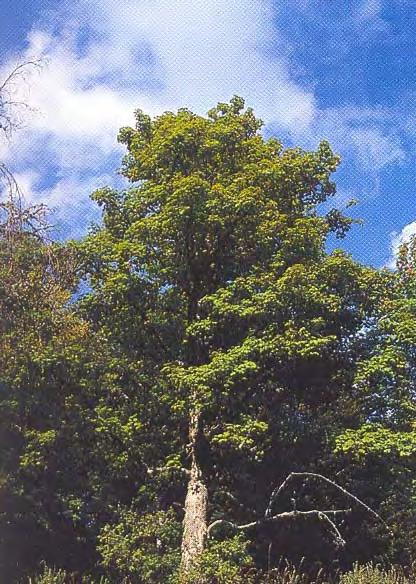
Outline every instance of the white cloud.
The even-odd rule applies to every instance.
[[[416,235],[416,220],[402,227],[404,228],[399,232],[391,232],[391,256],[387,266],[393,269],[396,267],[396,262],[400,248],[404,244],[409,242],[412,237]]]
[[[41,193],[50,205],[67,199],[73,205],[83,205],[86,186],[119,164],[121,152],[115,140],[119,127],[133,122],[133,110],[140,107],[154,116],[164,110],[187,106],[203,113],[218,101],[227,100],[234,94],[242,94],[262,118],[276,120],[284,129],[307,128],[314,118],[316,109],[313,93],[301,87],[291,76],[287,52],[283,50],[273,57],[269,46],[277,44],[278,37],[272,23],[271,3],[265,0],[230,2],[226,0],[154,0],[94,1],[76,3],[70,15],[66,12],[64,22],[59,25],[60,12],[55,13],[51,27],[35,27],[28,36],[28,47],[24,57],[45,56],[46,64],[40,73],[33,75],[30,81],[30,97],[25,93],[27,86],[18,88],[22,95],[37,112],[27,119],[27,127],[16,137],[12,147],[7,148],[3,158],[20,174],[32,179],[24,181],[29,198],[36,199]],[[80,45],[79,31],[88,26],[85,43]],[[47,183],[47,187],[39,189],[37,183]],[[7,70],[11,63],[5,63],[3,69]]]
[[[228,101],[233,94],[242,94],[260,117],[305,146],[315,147],[318,138],[327,137],[336,149],[354,156],[365,172],[375,172],[392,162],[400,161],[404,155],[399,139],[386,125],[388,114],[379,110],[356,108],[339,108],[319,110],[312,88],[305,88],[296,79],[290,58],[291,48],[276,28],[272,0],[78,0],[72,7],[53,14],[51,26],[35,26],[29,35],[26,57],[44,55],[48,62],[41,72],[31,77],[29,102],[39,112],[29,117],[26,129],[17,136],[13,145],[2,152],[4,158],[23,178],[29,198],[41,198],[58,209],[60,219],[66,212],[69,226],[77,217],[77,205],[80,225],[92,208],[85,200],[98,175],[111,181],[112,172],[119,165],[122,151],[115,141],[119,127],[133,122],[133,110],[139,107],[154,116],[167,109],[189,107],[203,114],[218,101]],[[362,4],[361,18],[379,18],[379,1],[368,0]],[[80,32],[84,31],[84,41],[80,41]]]
[[[101,1],[88,0],[88,7],[93,7],[101,16],[94,24],[111,50],[114,68],[122,68],[127,62],[134,68],[135,45],[141,43],[150,48],[156,61],[156,72],[164,88],[154,97],[164,108],[189,107],[203,113],[218,101],[228,100],[235,93],[243,95],[251,105],[255,105],[258,114],[268,120],[275,120],[285,127],[308,126],[314,117],[315,103],[313,92],[302,87],[292,78],[287,46],[282,43],[279,33],[273,25],[272,2],[264,0],[240,0],[232,3],[227,0],[157,0],[125,1],[109,0]]]
[[[372,42],[373,38],[379,38],[381,35],[385,37],[391,32],[391,26],[382,16],[384,0],[362,0],[357,10],[353,16],[353,20],[354,28],[356,33],[364,43]]]

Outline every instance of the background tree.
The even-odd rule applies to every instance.
[[[415,503],[416,439],[416,395],[415,391],[416,371],[416,283],[414,269],[416,253],[415,238],[401,247],[397,263],[397,273],[386,275],[386,283],[378,311],[370,325],[360,354],[354,386],[357,398],[357,415],[351,421],[350,427],[337,438],[337,451],[345,453],[348,457],[346,463],[352,473],[358,475],[366,473],[369,491],[379,491],[382,497],[381,505],[396,535],[392,542],[398,560],[404,563],[414,560],[416,550],[414,529],[416,513]]]
[[[1,478],[0,541],[1,552],[0,569],[3,582],[13,582],[25,572],[35,570],[41,558],[72,568],[85,566],[84,556],[89,554],[85,536],[77,518],[86,502],[83,489],[88,443],[88,397],[85,391],[86,360],[91,351],[87,325],[73,315],[69,303],[73,289],[73,269],[67,252],[41,240],[38,231],[24,230],[10,233],[10,225],[5,233],[0,234],[0,402]]]
[[[86,458],[88,446],[88,398],[85,389],[87,355],[91,355],[92,340],[88,336],[88,326],[73,313],[70,301],[75,288],[75,259],[70,250],[50,242],[46,206],[26,204],[12,172],[4,163],[0,163],[0,184],[3,188],[0,203],[0,471],[0,582],[17,582],[22,575],[35,572],[41,559],[72,569],[83,569],[94,556],[94,548],[89,547],[85,529],[86,520],[80,521],[89,498],[85,488]],[[31,69],[40,67],[39,61],[29,61],[16,66],[0,86],[0,127],[3,138],[8,140],[23,123],[30,107],[18,98],[18,86],[26,82]]]

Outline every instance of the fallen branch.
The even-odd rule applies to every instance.
[[[213,530],[221,526],[227,526],[236,531],[244,531],[261,527],[276,522],[301,518],[316,518],[323,523],[331,535],[337,547],[343,547],[346,543],[334,521],[337,516],[348,514],[352,512],[352,508],[345,509],[325,510],[312,509],[314,510],[299,511],[295,507],[292,511],[284,512],[272,515],[273,506],[277,499],[289,484],[300,478],[307,479],[318,479],[334,487],[345,496],[353,501],[382,523],[386,527],[390,534],[392,533],[389,527],[379,514],[360,499],[330,479],[318,473],[304,472],[298,473],[290,473],[280,485],[273,490],[266,510],[263,518],[244,524],[239,524],[223,519],[219,519],[210,524],[207,530],[208,537],[210,537]]]
[[[227,526],[236,531],[243,531],[261,527],[276,522],[301,518],[310,518],[314,517],[323,522],[327,527],[331,533],[337,546],[343,547],[346,543],[334,522],[330,517],[331,516],[334,518],[340,515],[345,515],[351,513],[353,509],[339,509],[337,510],[316,510],[300,511],[296,510],[288,512],[283,512],[271,517],[265,517],[255,521],[240,525],[227,520],[219,519],[210,524],[207,531],[208,537],[215,528],[222,526]]]
[[[272,515],[272,507],[276,500],[289,484],[295,480],[301,478],[309,479],[313,478],[318,479],[334,487],[344,495],[351,499],[384,525],[390,534],[392,533],[390,528],[380,515],[360,499],[353,494],[330,479],[329,479],[323,475],[316,473],[306,472],[294,473],[289,474],[280,486],[273,491],[270,498],[268,506],[265,513],[265,517],[266,519]]]

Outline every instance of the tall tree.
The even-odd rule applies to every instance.
[[[174,505],[183,491],[184,507],[181,559],[182,574],[193,570],[206,549],[208,539],[227,526],[218,519],[228,519],[230,528],[257,531],[258,552],[280,537],[276,526],[288,518],[303,518],[302,514],[282,514],[277,512],[289,499],[269,501],[272,490],[290,471],[323,470],[332,435],[348,424],[355,367],[363,329],[370,318],[382,282],[376,271],[358,265],[342,252],[325,253],[327,234],[344,235],[352,222],[336,210],[319,215],[319,206],[336,192],[330,177],[340,161],[324,141],[314,153],[295,148],[284,149],[276,139],[265,140],[260,133],[262,124],[237,96],[228,104],[220,104],[203,117],[184,109],[152,119],[141,111],[136,112],[136,128],[122,128],[119,140],[128,146],[122,173],[135,185],[123,193],[104,188],[93,195],[103,208],[103,224],[81,246],[92,292],[83,299],[84,310],[95,327],[105,331],[114,348],[115,359],[126,360],[137,369],[136,381],[130,377],[136,409],[135,454],[136,470],[154,494],[151,499],[160,511]],[[160,491],[160,482],[170,471],[169,488]],[[328,503],[327,491],[320,488],[320,504]],[[311,504],[314,498],[310,494],[303,500]],[[143,427],[149,431],[143,442]]]

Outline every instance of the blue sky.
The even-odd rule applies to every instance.
[[[131,123],[133,110],[139,106],[155,116],[168,108],[189,107],[202,114],[218,101],[228,100],[233,94],[242,95],[266,123],[266,132],[279,136],[285,144],[313,148],[325,137],[342,156],[343,164],[335,176],[339,191],[334,202],[341,208],[350,197],[360,200],[353,213],[364,220],[364,227],[355,227],[342,245],[359,260],[379,266],[391,263],[398,244],[416,231],[415,185],[416,123],[416,51],[415,47],[416,13],[412,0],[136,0],[76,0],[68,4],[55,0],[3,0],[0,9],[4,34],[0,37],[0,71],[3,75],[19,60],[43,56],[45,66],[16,88],[17,93],[34,107],[25,126],[10,143],[0,144],[0,156],[13,168],[29,200],[47,202],[53,209],[58,233],[78,237],[98,214],[88,195],[100,185],[121,183],[116,173],[122,153],[115,140],[119,126]]]

